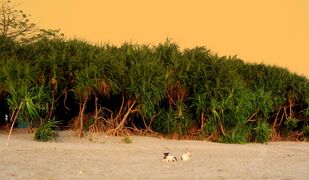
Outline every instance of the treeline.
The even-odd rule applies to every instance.
[[[292,73],[283,68],[261,64],[249,64],[236,57],[220,57],[204,47],[198,47],[181,51],[178,45],[168,40],[155,46],[125,43],[118,47],[110,44],[100,45],[92,45],[84,41],[55,39],[51,40],[43,39],[32,43],[20,44],[3,36],[0,40],[0,79],[1,119],[4,120],[4,114],[8,114],[11,123],[25,123],[30,128],[36,128],[48,124],[58,122],[58,126],[63,127],[67,126],[76,130],[81,137],[85,131],[96,132],[103,132],[114,135],[120,135],[128,133],[159,133],[170,136],[179,137],[188,137],[229,143],[264,142],[271,140],[304,140],[309,134],[309,80],[303,76]]]

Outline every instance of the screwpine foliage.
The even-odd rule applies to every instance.
[[[34,138],[36,141],[40,141],[44,142],[48,141],[52,141],[56,139],[57,134],[54,129],[57,127],[58,122],[54,120],[44,120],[40,127],[35,130],[34,134]]]
[[[254,141],[257,142],[264,143],[269,141],[270,137],[271,129],[268,123],[264,121],[259,121],[256,126],[251,130],[253,131],[252,134]]]
[[[181,102],[180,101],[177,105],[177,109],[167,108],[169,109],[163,109],[160,113],[159,111],[158,117],[154,124],[154,126],[155,130],[161,133],[167,134],[169,135],[174,134],[185,135],[190,127],[192,126],[192,118],[188,111],[186,113],[185,105]]]
[[[18,114],[24,116],[23,120],[31,126],[35,126],[40,119],[54,119],[65,125],[75,124],[81,135],[85,130],[94,129],[119,134],[120,131],[139,131],[151,129],[163,134],[176,134],[209,139],[215,141],[227,143],[244,143],[249,141],[266,142],[279,136],[283,139],[294,137],[301,139],[308,135],[309,103],[309,81],[306,77],[291,73],[283,68],[261,64],[249,64],[236,57],[222,57],[203,47],[198,47],[181,51],[177,45],[169,40],[155,46],[125,43],[118,47],[110,44],[93,45],[81,40],[43,39],[31,43],[21,44],[3,36],[0,45],[0,96],[5,98],[7,102],[0,102],[10,110],[4,113],[14,116]]]

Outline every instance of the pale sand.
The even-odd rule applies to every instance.
[[[121,142],[122,137],[110,137],[102,135],[89,135],[85,138],[79,139],[73,136],[73,132],[69,131],[59,132],[59,136],[56,142],[48,142],[46,143],[33,141],[33,135],[24,133],[20,133],[14,132],[8,148],[4,148],[7,137],[7,133],[0,133],[0,179],[118,179],[234,179],[309,179],[309,143],[299,142],[278,142],[266,144],[247,144],[243,145],[214,143],[205,141],[175,140],[169,140],[157,138],[133,136],[131,144],[125,144]],[[189,150],[192,154],[192,158],[189,162],[162,163],[163,153],[168,151],[180,158],[181,154]]]

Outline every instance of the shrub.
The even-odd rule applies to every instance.
[[[268,141],[269,141],[270,137],[270,134],[271,130],[270,126],[267,122],[263,121],[260,121],[256,124],[258,125],[254,128],[253,129],[252,136],[253,134],[253,139],[255,142],[264,143]]]
[[[121,141],[123,142],[121,143],[130,144],[132,143],[132,140],[129,136],[125,136]]]
[[[168,109],[170,110],[164,110],[159,113],[158,118],[154,123],[154,127],[158,132],[166,134],[170,134],[177,133],[181,135],[184,135],[192,124],[192,122],[191,117],[187,114],[182,115],[184,116],[179,116],[179,114],[172,109]]]
[[[247,142],[248,136],[248,127],[244,125],[239,125],[237,126],[225,134],[223,134],[220,138],[219,136],[218,142],[223,143],[232,143],[243,144]]]
[[[297,124],[299,120],[298,120],[294,118],[289,118],[285,120],[280,130],[281,130],[282,133],[284,137],[288,137],[291,133],[292,131],[296,129],[297,125]]]
[[[294,118],[291,118],[287,119],[284,123],[284,128],[288,130],[292,130],[297,127],[297,124],[298,120]]]
[[[58,122],[54,120],[50,120],[43,122],[41,126],[35,131],[34,135],[34,139],[37,141],[43,141],[43,142],[55,140],[57,135],[57,134],[54,130],[57,126]]]

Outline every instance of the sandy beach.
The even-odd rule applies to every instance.
[[[90,134],[81,139],[75,137],[73,131],[60,131],[58,139],[54,142],[37,142],[33,140],[33,135],[25,132],[13,132],[10,142],[9,147],[5,147],[7,136],[6,132],[0,132],[0,179],[309,179],[309,143],[301,142],[274,142],[266,144],[222,144],[203,141],[181,140],[168,140],[159,138],[135,136],[131,137],[132,143],[128,144],[122,142],[123,137],[112,137],[101,134]],[[176,163],[162,163],[163,152],[169,152],[174,155],[179,159]],[[187,151],[191,151],[192,156],[191,160],[186,162],[180,161],[180,155]]]

